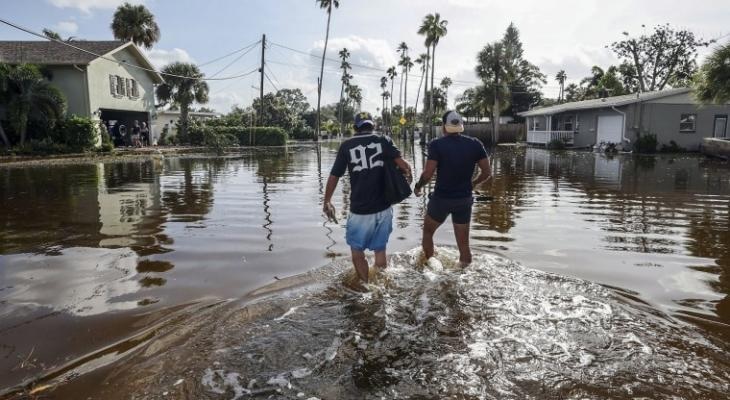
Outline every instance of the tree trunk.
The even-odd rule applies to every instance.
[[[339,104],[339,118],[341,126],[340,129],[340,134],[344,136],[344,130],[345,124],[343,118],[344,109],[343,105],[344,89],[344,82],[342,82],[340,99]]]
[[[330,24],[331,14],[331,7],[328,11],[328,15],[326,31],[326,37],[322,57],[320,75],[318,83],[317,113],[317,125],[315,130],[316,134],[315,141],[319,141],[320,134],[321,118],[321,94],[323,83],[323,72],[325,61],[328,42]]]
[[[436,43],[434,42],[432,46],[433,48],[431,54],[431,89],[429,99],[429,135],[432,136],[433,134],[433,113],[434,109],[433,98],[434,91],[435,63],[435,53]]]
[[[391,79],[391,102],[390,106],[389,123],[389,131],[392,137],[392,126],[393,108],[393,103],[394,97],[393,93],[394,87],[394,81],[395,80]]]
[[[425,61],[426,66],[425,71],[425,80],[426,84],[424,86],[424,97],[423,118],[423,126],[422,133],[420,141],[424,145],[426,141],[426,130],[428,118],[428,112],[429,106],[428,97],[428,76],[430,68],[429,62],[430,60],[430,45],[427,48],[427,58]]]
[[[10,143],[7,137],[1,122],[0,123],[0,140],[1,138],[6,148],[8,148],[10,147]]]
[[[18,131],[20,138],[20,144],[21,146],[25,143],[27,131],[28,119],[28,113],[26,112],[21,112],[19,116],[18,117]]]
[[[408,119],[407,114],[407,95],[408,73],[408,66],[406,66],[405,69],[405,80],[403,94],[404,95],[403,100],[403,114],[406,119]],[[407,138],[407,125],[404,125],[404,129],[405,129],[404,133],[406,138]]]
[[[180,121],[182,137],[189,139],[188,132],[188,125],[189,103],[184,102],[180,104]],[[263,120],[263,115],[261,117]]]

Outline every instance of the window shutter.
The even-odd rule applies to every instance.
[[[124,95],[123,78],[119,76],[116,76],[117,86],[116,91],[118,96],[122,96]]]
[[[137,81],[133,79],[131,80],[132,90],[132,96],[136,98],[137,97],[139,97],[139,95]]]
[[[115,86],[116,80],[114,76],[113,75],[109,75],[110,91],[112,96],[116,95],[116,90]]]
[[[130,80],[129,78],[125,78],[126,92],[126,93],[128,97],[132,97],[131,84]]]

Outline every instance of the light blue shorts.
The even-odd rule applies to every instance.
[[[346,230],[346,239],[347,243],[353,250],[362,251],[368,249],[376,252],[385,250],[390,235],[392,231],[392,220],[393,214],[392,207],[380,212],[371,214],[358,214],[350,213],[347,223]]]

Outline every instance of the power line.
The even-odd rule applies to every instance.
[[[272,80],[271,79],[265,71],[264,74],[265,77],[278,93],[279,90]]]
[[[281,86],[281,84],[274,72],[272,68],[266,63],[265,65],[272,76],[277,83],[278,84]]]
[[[207,78],[200,76],[187,76],[167,73],[153,69],[144,67],[124,61],[116,60],[79,47],[67,42],[61,40],[50,38],[42,34],[15,24],[4,19],[0,18],[0,22],[11,27],[22,31],[29,34],[51,42],[57,43],[94,56],[97,58],[112,62],[118,64],[123,64],[133,68],[155,73],[164,76],[186,79],[204,81],[222,81],[240,78],[246,76],[246,74],[236,76],[232,76],[220,78]]]
[[[198,64],[199,67],[207,66],[207,65],[211,64],[228,57],[237,53],[248,49],[257,45],[262,42],[259,40],[249,45],[242,48],[229,53],[204,63]]]
[[[224,67],[215,73],[210,76],[210,78],[212,78],[224,71],[232,65],[237,62],[254,49],[256,48],[254,47],[250,47],[250,48],[232,61]]]

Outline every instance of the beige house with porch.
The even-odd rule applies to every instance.
[[[700,105],[693,97],[689,88],[673,89],[573,102],[533,109],[519,114],[526,118],[528,144],[545,145],[554,140],[559,140],[574,148],[588,148],[605,143],[623,144],[629,150],[640,134],[655,134],[659,145],[668,145],[672,142],[687,150],[698,151],[704,138],[713,137],[726,139],[730,138],[728,119],[730,112],[730,104],[710,105]]]
[[[14,65],[26,63],[44,66],[50,73],[50,82],[60,89],[67,99],[69,115],[75,115],[113,122],[116,128],[122,125],[132,128],[134,121],[146,122],[150,127],[156,116],[155,103],[155,86],[163,83],[163,79],[142,51],[131,42],[111,41],[72,41],[68,43],[83,50],[80,50],[51,41],[0,41],[0,62]]]

